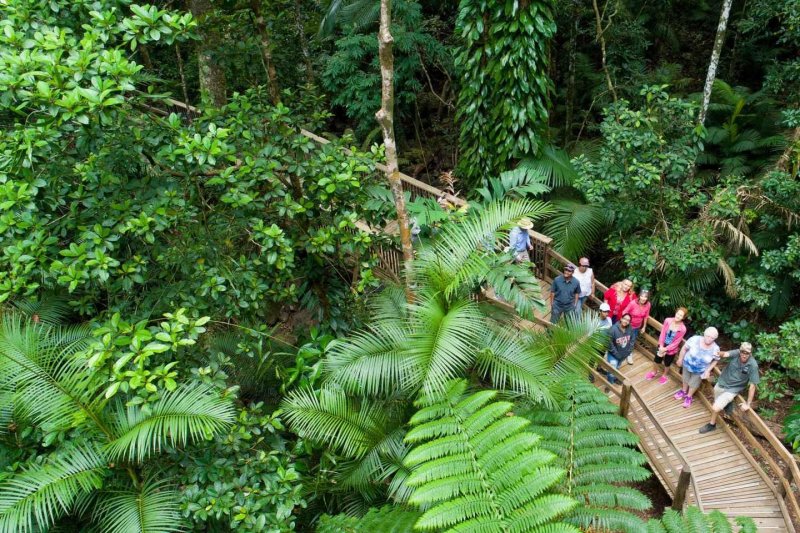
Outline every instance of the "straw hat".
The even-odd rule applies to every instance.
[[[517,224],[520,228],[529,230],[533,228],[533,223],[530,218],[526,217],[522,217],[517,223]]]

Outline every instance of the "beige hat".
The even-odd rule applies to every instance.
[[[520,228],[529,230],[533,228],[533,223],[530,218],[526,217],[522,217],[517,223],[517,224]]]

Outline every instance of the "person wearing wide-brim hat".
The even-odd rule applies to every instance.
[[[533,223],[529,217],[523,217],[517,221],[517,225],[509,232],[509,247],[511,252],[514,256],[514,261],[518,263],[530,261],[529,251],[533,249],[529,232],[533,227]]]

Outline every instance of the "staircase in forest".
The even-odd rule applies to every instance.
[[[594,371],[596,385],[609,388],[608,397],[621,408],[619,412],[631,422],[631,430],[640,437],[640,447],[655,474],[673,499],[673,508],[681,509],[686,504],[698,506],[704,511],[719,510],[732,519],[738,516],[748,516],[755,520],[759,531],[796,533],[795,525],[800,524],[800,507],[797,496],[800,485],[800,470],[794,457],[754,411],[743,413],[737,409],[732,419],[718,422],[719,430],[701,436],[697,430],[709,419],[711,406],[707,398],[707,389],[696,395],[697,400],[688,410],[672,397],[680,384],[680,376],[672,369],[669,383],[660,386],[657,380],[647,381],[644,377],[652,362],[656,338],[645,333],[638,338],[634,365],[623,364],[617,371],[598,358],[598,362],[605,367],[603,372]],[[530,230],[534,248],[531,255],[545,295],[552,280],[569,260],[552,250],[550,237]],[[459,207],[467,202],[402,173],[403,186],[415,197],[444,198]],[[376,249],[382,274],[398,280],[403,258],[398,247],[382,245]],[[519,320],[520,327],[543,328],[552,326],[547,310],[530,321]],[[647,330],[660,333],[661,323],[650,317]],[[319,143],[328,143],[325,139],[302,129],[302,134]],[[610,385],[605,379],[606,370],[616,374],[618,384]],[[595,307],[602,301],[594,295],[586,302]],[[603,284],[596,282],[599,295],[608,288]],[[508,306],[488,296],[497,305]]]

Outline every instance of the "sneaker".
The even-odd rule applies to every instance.
[[[627,358],[627,362],[629,365],[633,365],[634,364],[633,355],[629,355]]]
[[[674,395],[674,398],[677,400],[681,400],[685,398],[686,398],[686,392],[685,392],[681,389],[682,390],[678,390]]]
[[[707,423],[707,424],[700,428],[699,431],[700,434],[704,434],[710,432],[711,432],[717,429],[715,424]]]
[[[649,381],[654,379],[656,375],[656,373],[652,371],[651,371],[646,374],[645,379]]]
[[[688,396],[686,396],[684,400],[683,407],[684,408],[688,408],[692,405],[693,399],[692,397]]]
[[[668,382],[668,380],[667,376],[664,375],[663,374],[659,380],[659,384],[663,384],[662,385]]]

